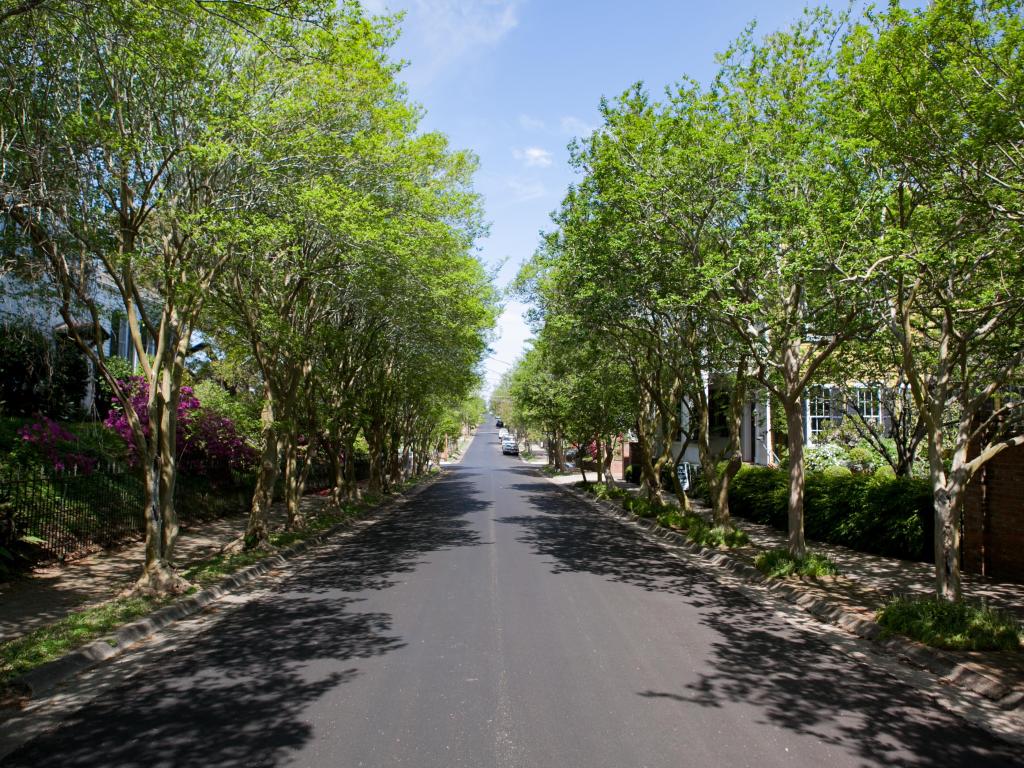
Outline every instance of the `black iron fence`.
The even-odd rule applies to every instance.
[[[144,494],[141,480],[137,473],[126,467],[98,469],[88,474],[46,471],[37,467],[0,469],[0,545],[8,549],[17,548],[19,539],[31,537],[36,554],[45,559],[66,559],[98,547],[110,547],[144,535],[143,512]],[[249,507],[255,485],[255,475],[233,473],[214,482],[206,478],[179,474],[176,484],[175,506],[182,523],[214,519],[245,512]],[[313,465],[305,486],[308,494],[331,488],[334,479],[329,466]]]
[[[0,473],[0,516],[7,539],[29,536],[42,541],[38,546],[49,556],[63,559],[95,546],[109,546],[141,534],[143,494],[141,482],[132,474],[124,471],[97,471],[87,474],[47,472],[38,468],[26,469],[10,469]]]

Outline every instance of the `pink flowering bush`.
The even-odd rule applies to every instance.
[[[18,435],[36,456],[43,458],[57,471],[74,470],[88,475],[96,468],[97,462],[95,458],[74,450],[77,440],[74,434],[50,418],[43,416],[40,420],[23,426],[17,431]]]
[[[231,470],[248,472],[256,463],[256,452],[240,436],[231,420],[202,406],[191,387],[182,386],[177,412],[178,420],[176,442],[179,468],[188,475],[204,477],[214,480],[227,479]],[[133,409],[142,423],[144,434],[149,435],[147,408],[148,400],[148,382],[142,377],[131,377],[121,382],[130,394]],[[131,463],[137,462],[137,454],[128,420],[120,404],[114,403],[104,423],[125,441]]]

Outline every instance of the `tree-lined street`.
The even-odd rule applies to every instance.
[[[108,672],[117,680],[97,699],[67,714],[59,727],[5,758],[5,765],[118,765],[573,766],[786,765],[1019,765],[1019,751],[937,707],[923,693],[833,650],[822,640],[782,620],[771,604],[755,603],[724,584],[705,567],[675,559],[631,530],[567,497],[528,467],[501,453],[493,427],[482,427],[460,466],[395,513],[361,532],[318,550],[248,599],[241,597],[190,623],[190,634],[172,636],[173,652],[137,650]]]

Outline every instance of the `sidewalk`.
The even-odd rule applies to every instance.
[[[440,461],[439,466],[448,466],[460,464],[476,436],[476,430],[468,436],[460,436],[459,438],[454,456]]]
[[[853,616],[863,626],[873,625],[876,611],[893,595],[931,596],[934,592],[934,565],[882,557],[859,552],[840,546],[808,542],[809,547],[832,558],[840,568],[841,576],[832,580],[786,580],[786,591],[799,595],[791,601],[801,605],[815,605],[819,610],[811,611],[828,620],[827,616]],[[999,651],[946,651],[928,649],[915,655],[915,660],[953,680],[964,676],[965,670],[975,673],[982,686],[990,689],[983,695],[1001,702],[1001,706],[1024,710],[1024,653]],[[963,574],[963,597],[971,601],[982,602],[1016,616],[1024,625],[1024,585],[987,579],[973,574]],[[750,537],[752,546],[720,553],[724,558],[748,572],[752,571],[754,558],[759,550],[786,547],[787,537],[783,532],[739,518],[733,518]],[[549,477],[550,481],[568,489],[581,480],[579,473]],[[698,501],[694,503],[694,512],[710,520],[712,511]],[[620,487],[634,490],[637,486],[619,482]]]
[[[141,572],[144,553],[144,542],[140,541],[118,550],[102,551],[68,563],[38,568],[12,581],[0,584],[0,642],[4,642],[61,619],[70,613],[110,599],[133,584]],[[179,570],[218,553],[222,547],[244,533],[248,521],[245,514],[219,520],[183,527],[176,545],[175,562]],[[302,499],[302,507],[308,515],[326,503],[326,496],[308,495]],[[278,503],[271,508],[270,523],[272,527],[283,523],[286,513],[284,503]]]

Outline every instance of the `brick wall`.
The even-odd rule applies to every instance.
[[[965,570],[1001,579],[1024,582],[1024,445],[1004,451],[985,464],[972,480],[968,488],[964,511],[963,565]]]

